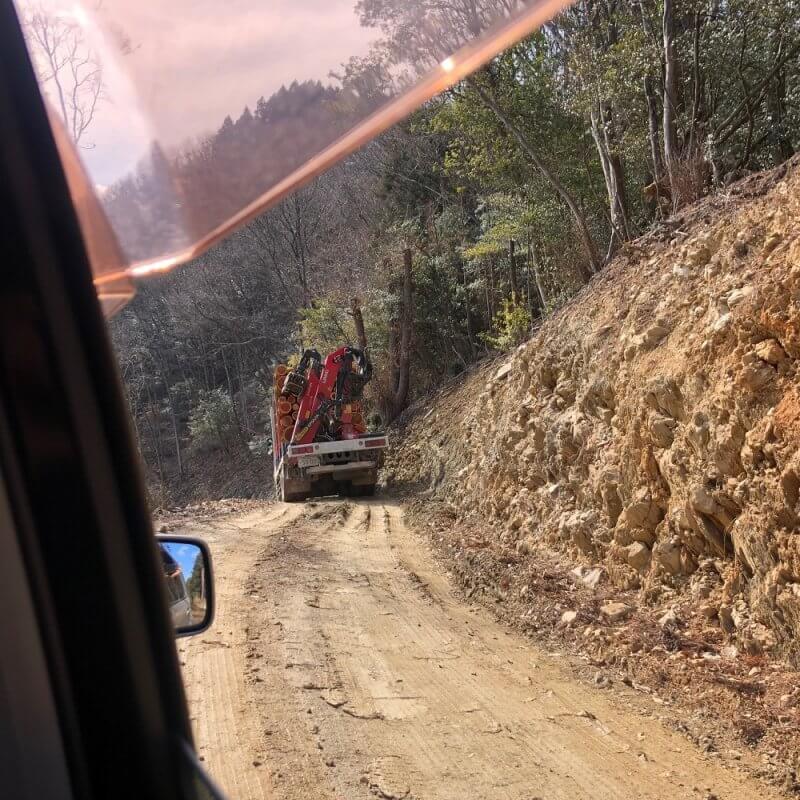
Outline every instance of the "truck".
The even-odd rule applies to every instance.
[[[372,367],[365,351],[344,345],[322,358],[316,349],[306,349],[295,368],[279,364],[274,371],[274,398],[270,410],[273,444],[274,481],[278,498],[285,502],[295,502],[328,495],[353,496],[369,496],[374,494],[383,453],[387,445],[387,436],[381,432],[367,432],[362,401],[364,388],[372,376]]]

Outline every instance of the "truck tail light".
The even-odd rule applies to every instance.
[[[386,438],[377,438],[375,439],[370,439],[365,442],[365,448],[378,447],[386,447]]]

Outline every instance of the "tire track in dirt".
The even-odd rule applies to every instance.
[[[719,765],[655,721],[632,713],[611,695],[580,685],[553,659],[520,636],[503,628],[484,610],[459,601],[420,537],[405,527],[400,507],[377,501],[343,502],[323,501],[235,520],[215,549],[221,603],[215,635],[223,645],[186,646],[187,678],[198,742],[213,774],[234,798],[416,798],[420,800],[529,800],[705,798],[713,794],[722,800],[776,797],[752,781]]]
[[[274,534],[300,514],[300,509],[288,509],[282,506],[267,506],[265,510],[232,517],[200,522],[181,531],[202,536],[209,544],[214,559],[217,605],[216,620],[211,630],[192,639],[179,640],[178,645],[191,717],[199,756],[219,784],[232,800],[262,800],[273,797],[268,770],[263,766],[264,732],[258,725],[248,678],[251,674],[247,654],[249,637],[248,621],[259,598],[247,590],[244,576],[252,572],[265,536]]]

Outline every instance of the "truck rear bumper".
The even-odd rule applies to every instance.
[[[285,453],[276,466],[274,474],[276,485],[280,479],[296,481],[316,481],[327,475],[335,481],[351,479],[359,484],[364,480],[374,483],[381,453],[386,448],[387,440],[385,434],[372,434],[355,439],[330,442],[319,442],[302,445],[288,445]]]
[[[360,453],[385,449],[388,440],[384,434],[372,434],[353,439],[329,442],[318,442],[300,445],[288,445],[285,457],[290,464],[295,463],[301,457],[313,455],[321,456],[350,453],[356,456]]]
[[[304,472],[310,476],[337,473],[349,473],[364,470],[376,470],[376,465],[374,461],[356,461],[339,464],[328,464],[316,466],[311,466],[304,468]]]

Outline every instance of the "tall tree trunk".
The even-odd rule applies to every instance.
[[[621,157],[616,147],[610,147],[607,142],[607,147],[609,154],[609,161],[613,182],[615,201],[615,207],[619,215],[619,219],[624,227],[626,239],[631,239],[635,232],[632,227],[629,217],[628,210],[628,200],[625,179],[625,168]]]
[[[627,216],[627,206],[622,162],[612,141],[613,137],[609,129],[611,125],[610,110],[604,109],[602,101],[598,101],[593,107],[591,113],[591,128],[604,176],[608,196],[612,235],[608,253],[612,255],[617,246],[631,237]]]
[[[663,134],[664,146],[664,159],[671,186],[674,178],[674,172],[679,160],[679,148],[677,136],[676,114],[677,92],[677,60],[674,39],[675,35],[674,5],[673,0],[664,0],[663,23],[662,27],[664,58]]]
[[[541,294],[535,274],[535,267],[533,263],[532,249],[529,241],[527,247],[526,270],[526,283],[529,312],[532,320],[544,316],[545,308],[541,298]],[[536,286],[536,290],[534,292],[534,286]]]
[[[183,465],[182,454],[177,418],[172,402],[170,402],[170,415],[176,454],[179,478],[183,479]]]
[[[525,135],[510,119],[490,94],[473,78],[468,78],[467,82],[476,92],[486,106],[506,129],[518,142],[521,148],[569,209],[573,217],[590,266],[588,269],[584,263],[580,265],[581,276],[584,282],[588,282],[592,272],[600,269],[602,263],[588,225],[585,215],[570,192],[542,160]]]
[[[410,385],[410,363],[413,328],[413,262],[411,248],[405,248],[403,252],[403,284],[402,305],[400,317],[399,346],[399,352],[397,360],[397,383],[394,387],[394,393],[389,423],[406,408]]]
[[[159,476],[159,481],[163,486],[164,482],[164,473],[162,451],[160,410],[155,400],[151,385],[149,381],[145,381],[146,392],[148,400],[149,412],[145,416],[145,420],[149,428],[156,458],[156,464]]]
[[[251,429],[250,420],[248,410],[248,394],[246,390],[244,378],[245,372],[241,345],[237,345],[236,349],[237,361],[237,368],[239,375],[238,381],[240,388],[242,416],[244,428],[248,439],[250,437]]]
[[[352,298],[351,303],[351,315],[353,319],[356,334],[356,338],[359,349],[365,352],[367,349],[367,340],[361,306],[359,298]]]
[[[528,311],[530,319],[532,320],[536,317],[534,310],[534,303],[531,282],[531,270],[530,263],[526,261],[525,270],[526,298]]]
[[[767,97],[767,104],[772,121],[772,135],[776,151],[776,161],[781,162],[793,157],[795,151],[786,122],[786,100],[787,86],[785,70],[781,69],[776,75],[776,79]]]
[[[744,30],[737,72],[743,89],[743,93],[746,103],[745,111],[747,116],[748,124],[745,146],[741,156],[736,166],[736,170],[743,168],[749,163],[752,153],[753,136],[755,128],[755,109],[750,101],[751,93],[744,69],[744,57],[747,50],[747,40],[748,42],[747,29]]]
[[[225,353],[225,348],[223,347],[220,352],[226,377],[226,381],[231,404],[231,411],[233,415],[237,436],[242,446],[248,453],[250,452],[246,445],[246,440],[244,434],[240,417],[236,406],[235,391],[227,359]],[[227,451],[227,443],[224,443],[226,448]]]
[[[493,256],[488,261],[488,290],[489,320],[489,326],[494,319],[495,311],[494,299],[495,297],[495,277]]]
[[[174,403],[174,397],[168,377],[169,373],[164,355],[163,348],[159,348],[154,357],[161,380],[164,387],[167,406],[169,410],[170,424],[172,430],[179,478],[183,478],[183,468],[181,447],[177,417],[177,412]]]
[[[644,79],[644,91],[648,114],[648,132],[651,158],[653,170],[654,182],[657,186],[661,184],[664,174],[664,169],[660,138],[660,127],[655,80],[649,76]]]
[[[540,273],[539,265],[533,249],[529,243],[529,259],[533,269],[535,283],[539,297],[542,316],[545,314],[547,307],[547,299]]]
[[[512,295],[512,300],[516,303],[519,297],[518,279],[517,272],[517,267],[515,251],[515,243],[512,238],[509,242],[509,254],[510,280]]]
[[[390,320],[389,329],[389,360],[390,364],[389,379],[389,384],[392,397],[389,400],[386,410],[387,417],[391,416],[392,410],[393,398],[399,383],[399,369],[400,339],[401,322],[399,317]]]
[[[475,329],[472,310],[471,295],[468,285],[465,271],[463,261],[460,256],[457,256],[456,269],[458,281],[461,286],[464,293],[465,311],[465,322],[471,358],[475,357],[475,346],[474,341],[475,333]]]
[[[487,325],[490,325],[493,318],[493,311],[491,302],[490,291],[489,266],[487,262],[484,267],[484,277],[485,299],[487,319]]]
[[[700,59],[702,31],[705,24],[705,15],[698,11],[694,16],[693,49],[692,72],[693,88],[692,113],[688,141],[687,151],[692,156],[696,155],[700,150],[704,138],[703,131],[706,120],[704,97],[704,78],[701,68]]]

